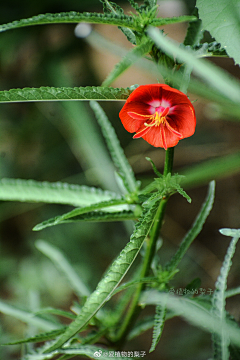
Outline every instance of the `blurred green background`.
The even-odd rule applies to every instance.
[[[1,202],[0,210],[0,299],[28,310],[33,306],[50,306],[68,309],[76,298],[67,282],[50,261],[35,249],[34,242],[40,238],[60,247],[90,289],[94,288],[106,268],[127,242],[133,228],[133,223],[87,224],[68,224],[45,229],[38,234],[31,229],[39,222],[70,210],[68,206]],[[19,178],[53,182],[60,181],[117,190],[113,167],[98,126],[87,102],[47,102],[41,103],[1,104],[0,109],[0,165],[1,177]],[[55,24],[24,28],[0,34],[0,91],[15,88],[47,86],[98,86],[119,59],[116,55],[109,53],[89,40],[77,38],[74,33],[75,25],[67,24],[59,25]],[[217,180],[215,205],[202,232],[190,249],[180,267],[180,272],[172,284],[177,288],[184,287],[196,277],[200,277],[204,289],[213,289],[229,240],[218,233],[218,229],[225,227],[235,228],[239,226],[240,180],[237,168],[229,177],[227,173]],[[239,123],[221,117],[208,101],[191,94],[190,98],[194,103],[197,115],[197,128],[194,136],[179,143],[175,152],[175,172],[191,171],[192,166],[239,151]],[[179,319],[172,319],[167,324],[156,352],[146,357],[150,359],[172,360],[203,359],[211,354],[209,335],[188,325]],[[206,195],[207,183],[193,183],[187,190],[192,199],[191,205],[178,195],[170,199],[162,234],[164,241],[159,258],[163,265],[175,251],[181,239],[193,222]],[[132,136],[123,129],[118,116],[123,102],[100,103],[109,117],[138,179],[145,183],[154,177],[149,161],[144,160],[148,155],[162,171],[165,150],[153,148],[142,139],[133,141]],[[4,1],[0,2],[0,24],[42,13],[69,11],[91,11],[102,12],[101,2],[94,0],[78,0]],[[135,84],[146,84],[161,81],[161,76],[155,77],[134,66],[112,85],[123,88]],[[1,315],[1,343],[24,337],[28,328],[12,317]],[[172,16],[190,13],[194,6],[194,1],[159,1],[161,16]],[[123,35],[115,26],[93,26],[94,31],[125,47],[130,47]],[[140,338],[128,344],[128,350],[149,350],[151,342],[151,331]],[[187,25],[179,24],[165,28],[168,34],[179,41],[183,41]],[[231,59],[214,59],[215,63],[239,78],[240,71]],[[1,359],[18,359],[20,351],[16,346],[0,348]],[[237,248],[228,287],[239,285],[237,274],[240,268]],[[239,318],[239,298],[235,297],[228,302],[228,308],[233,315]],[[129,12],[130,8],[126,1],[116,1]]]

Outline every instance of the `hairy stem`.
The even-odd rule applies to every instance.
[[[154,256],[156,250],[156,246],[163,220],[167,203],[169,197],[163,197],[160,202],[153,224],[151,231],[150,236],[147,240],[146,252],[144,257],[140,274],[140,278],[148,276]],[[140,283],[137,287],[130,304],[126,315],[115,337],[114,342],[120,345],[124,342],[129,332],[141,309],[138,304],[139,302],[140,296],[145,287],[145,283]],[[174,148],[168,148],[166,152],[164,169],[164,173],[165,177],[168,173],[172,173],[173,164]]]

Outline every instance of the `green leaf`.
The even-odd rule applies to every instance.
[[[45,221],[36,225],[33,229],[35,231],[39,231],[47,227],[68,223],[83,222],[110,222],[121,221],[136,220],[137,216],[133,211],[129,210],[124,210],[122,211],[113,211],[109,212],[105,211],[94,211],[86,213],[86,214],[75,216],[72,218],[64,220],[61,219],[61,216],[56,217]]]
[[[134,89],[135,88],[122,88],[100,87],[88,86],[86,87],[73,87],[75,88],[67,87],[49,87],[31,88],[15,89],[0,91],[0,103],[22,102],[31,101],[35,102],[40,101],[82,100],[126,100]]]
[[[154,173],[160,178],[164,177],[163,176],[158,170],[156,166],[152,160],[148,157],[146,157],[146,160],[150,162],[152,166]]]
[[[153,334],[151,347],[149,351],[150,352],[154,351],[160,339],[163,329],[165,321],[166,315],[166,311],[167,309],[166,304],[164,305],[157,305],[155,314],[154,323]]]
[[[0,344],[3,345],[15,345],[19,344],[35,342],[35,343],[40,342],[47,341],[55,338],[61,334],[66,330],[66,327],[63,327],[63,328],[44,333],[39,334],[35,336],[11,342],[4,344]]]
[[[171,273],[172,272],[176,269],[179,263],[185,254],[187,250],[193,241],[200,232],[212,208],[214,200],[215,188],[215,183],[213,180],[209,185],[209,187],[208,194],[204,203],[200,211],[191,228],[182,241],[178,250],[168,264],[166,264],[165,269]]]
[[[151,228],[158,206],[158,202],[155,202],[153,207],[145,210],[135,227],[134,233],[132,235],[129,242],[112,264],[105,275],[99,283],[95,291],[89,296],[76,320],[71,323],[65,333],[49,348],[45,352],[50,352],[60,347],[84,327],[102,306],[109,300],[115,289],[121,281],[131,266],[141,248],[143,243]]]
[[[221,323],[220,319],[212,314],[211,311],[202,306],[201,304],[193,299],[189,299],[185,297],[175,296],[171,295],[168,293],[159,292],[155,290],[151,290],[145,292],[142,297],[141,304],[146,305],[155,305],[166,304],[167,308],[168,309],[175,312],[179,314],[184,318],[190,323],[205,330],[210,332],[215,331],[220,335],[222,331],[228,334],[230,341],[234,344],[240,346],[240,330],[234,323],[227,320],[223,323]]]
[[[38,240],[35,244],[36,248],[52,260],[52,261],[56,266],[66,277],[73,289],[79,297],[86,296],[88,296],[90,292],[79,276],[78,276],[73,268],[62,252],[56,247],[42,240]]]
[[[145,189],[142,190],[142,194],[147,194],[153,190],[157,190],[157,193],[152,195],[153,197],[157,196],[161,197],[166,196],[170,196],[175,193],[177,192],[185,198],[186,198],[189,203],[191,203],[191,199],[187,194],[181,187],[178,183],[182,180],[182,176],[177,174],[172,175],[169,173],[165,176],[159,173],[156,167],[151,160],[150,160],[152,164],[154,172],[159,175],[159,177],[154,179],[154,181],[148,185]],[[151,202],[151,197],[148,201],[150,200]]]
[[[227,278],[230,270],[232,258],[234,254],[236,249],[236,245],[239,239],[240,235],[240,231],[238,230],[233,231],[232,229],[228,229],[228,233],[225,228],[223,233],[227,234],[228,237],[230,233],[234,234],[229,246],[223,262],[222,266],[220,270],[220,274],[215,285],[215,290],[213,294],[212,301],[212,313],[217,317],[218,317],[222,325],[221,328],[224,329],[223,325],[226,320],[226,312],[225,308],[226,304],[226,297],[225,293],[227,288]],[[228,349],[229,343],[229,339],[227,333],[223,330],[219,335],[219,331],[213,333],[214,358],[218,360],[229,360],[229,353]]]
[[[225,292],[226,299],[227,298],[232,296],[239,295],[240,293],[240,286],[239,286],[236,288],[230,289]]]
[[[151,28],[148,31],[149,36],[152,38],[158,48],[167,53],[171,57],[173,57],[173,53],[179,63],[184,63],[188,65],[193,68],[193,72],[200,76],[204,81],[212,87],[218,90],[219,93],[224,95],[225,97],[238,104],[239,104],[240,100],[240,85],[239,81],[229,75],[224,71],[205,60],[204,61],[196,57],[194,52],[190,49],[179,47],[177,43],[173,41],[166,36],[163,36],[157,29]]]
[[[43,182],[38,182],[33,180],[11,179],[0,179],[0,200],[10,201],[33,202],[55,203],[72,205],[75,206],[89,206],[97,202],[105,201],[109,201],[112,199],[120,199],[119,195],[109,191],[104,191],[98,188],[68,184],[59,182],[55,183]]]
[[[96,203],[85,207],[79,208],[77,208],[63,215],[52,218],[36,226],[35,226],[33,230],[37,231],[49,226],[57,225],[66,221],[71,220],[80,215],[94,211],[100,209],[109,208],[114,211],[116,207],[116,209],[121,210],[121,206],[119,209],[118,206],[121,205],[125,206],[127,203],[125,199],[112,199],[114,200],[110,200]]]
[[[185,46],[189,45],[191,46],[198,45],[200,42],[203,36],[202,27],[202,22],[198,17],[198,12],[197,8],[195,8],[193,14],[193,15],[197,17],[196,21],[190,23],[187,30],[187,34],[186,35],[183,43]]]
[[[51,354],[44,354],[28,355],[28,357],[26,357],[26,360],[45,360],[54,358],[59,354],[65,354],[66,356],[66,357],[62,356],[61,359],[68,359],[75,356],[79,356],[81,355],[88,358],[93,359],[99,358],[102,360],[109,360],[109,354],[111,350],[107,351],[105,350],[107,349],[99,347],[92,345],[86,345],[76,344],[78,345],[73,345],[59,349],[50,353]],[[126,355],[121,356],[121,352],[119,350],[118,353],[117,359],[124,360],[132,360],[133,358],[128,357],[126,352],[125,351]],[[66,355],[72,355],[71,357],[67,357],[68,356]]]
[[[0,32],[27,26],[47,24],[64,23],[75,23],[84,22],[96,24],[108,24],[120,26],[126,26],[134,29],[135,27],[132,17],[122,14],[121,15],[117,14],[113,15],[114,14],[89,13],[88,12],[80,13],[72,11],[72,12],[55,13],[51,14],[51,13],[37,15],[30,18],[24,19],[1,25],[0,26]]]
[[[233,237],[239,236],[240,238],[240,229],[233,229],[227,228],[223,228],[218,231],[223,235]]]
[[[107,0],[100,0],[103,4],[103,9],[105,14],[109,14],[110,13],[119,15],[124,14],[124,12],[122,8],[120,6],[113,2],[111,2]],[[136,44],[136,40],[135,31],[127,27],[125,27],[119,26],[119,28],[127,38],[132,44]]]
[[[48,331],[55,330],[60,328],[60,326],[55,323],[48,320],[44,319],[39,316],[37,316],[33,313],[23,310],[17,308],[13,306],[0,301],[0,312],[13,317],[27,324],[29,324],[41,329]]]
[[[114,129],[111,124],[101,106],[95,101],[90,101],[90,105],[94,112],[101,128],[103,135],[104,136],[110,153],[113,161],[119,172],[122,179],[127,192],[131,193],[135,193],[138,189],[139,185],[136,180],[132,169],[128,161],[120,144]]]
[[[105,14],[109,14],[109,13],[121,15],[122,14],[124,14],[124,12],[122,8],[120,6],[113,2],[106,0],[100,0],[100,1],[103,5],[103,10]]]
[[[203,0],[197,0],[196,5],[199,11],[199,17],[202,19],[203,29],[208,30],[213,37],[219,42],[226,51],[230,57],[234,59],[236,64],[240,64],[240,55],[239,51],[240,45],[240,39],[239,35],[240,27],[239,17],[240,11],[240,2],[237,0],[226,1],[224,0],[213,1]]]
[[[156,18],[151,21],[151,26],[157,27],[170,24],[174,24],[176,23],[196,21],[197,19],[197,17],[195,16],[188,15],[184,15],[182,16],[167,18]]]
[[[140,6],[140,10],[142,8],[145,10],[149,10],[155,6],[157,5],[157,0],[144,0],[144,1],[143,5]]]
[[[122,58],[120,62],[115,65],[115,67],[109,74],[102,84],[102,86],[108,86],[114,81],[125,71],[131,66],[140,58],[146,54],[148,54],[151,50],[153,43],[149,39],[137,46],[136,46],[131,50],[127,53],[127,55]]]
[[[68,319],[75,319],[76,317],[76,315],[71,312],[63,310],[57,309],[50,307],[46,307],[48,308],[42,308],[36,312],[34,313],[37,315],[46,314],[50,314],[64,317]]]

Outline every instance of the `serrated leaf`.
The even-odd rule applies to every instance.
[[[27,26],[46,24],[65,23],[74,23],[85,22],[95,24],[108,24],[120,26],[126,26],[131,28],[135,28],[132,17],[122,14],[121,15],[117,14],[112,14],[90,13],[88,12],[80,13],[72,11],[70,12],[41,14],[30,18],[24,19],[1,25],[0,26],[0,32]]]
[[[36,225],[33,229],[35,231],[39,231],[47,227],[63,224],[67,223],[84,222],[110,222],[121,221],[136,220],[137,216],[136,215],[133,211],[129,210],[125,210],[121,211],[113,211],[109,212],[105,211],[95,211],[86,213],[86,214],[75,216],[72,218],[64,220],[65,219],[62,220],[60,216],[55,218],[50,219]]]
[[[85,86],[87,87],[73,87],[75,88],[67,87],[49,87],[31,88],[15,89],[0,91],[0,103],[22,102],[31,101],[35,102],[40,101],[47,101],[80,100],[102,100],[100,101],[108,100],[126,100],[134,89],[126,88],[120,88]]]
[[[167,309],[166,304],[164,305],[161,304],[156,306],[154,321],[153,334],[152,338],[152,342],[151,347],[149,351],[150,352],[154,351],[160,339],[163,329],[165,321],[166,315],[166,311]]]
[[[139,11],[139,7],[137,3],[133,0],[128,0],[131,6],[137,11]]]
[[[178,250],[169,263],[165,265],[165,270],[169,271],[170,273],[176,269],[179,263],[185,254],[187,250],[193,241],[200,232],[212,208],[214,199],[215,191],[215,182],[213,181],[209,184],[209,188],[207,196],[205,201],[202,207],[191,228],[182,241]]]
[[[67,183],[55,182],[57,183],[43,182],[39,182],[34,180],[12,179],[6,179],[0,179],[0,200],[10,201],[33,202],[55,203],[62,204],[66,204],[76,206],[89,206],[94,203],[104,201],[108,201],[112,199],[120,199],[119,195],[109,191],[105,191],[97,188],[77,185],[72,185]]]
[[[138,189],[139,185],[136,180],[132,169],[124,153],[116,134],[114,129],[108,119],[105,113],[99,104],[94,101],[90,101],[90,105],[94,112],[101,128],[103,135],[104,136],[110,153],[113,161],[115,165],[119,171],[126,189],[130,193],[134,193]]]
[[[228,55],[234,59],[236,64],[240,64],[240,56],[239,52],[240,44],[240,39],[239,35],[240,27],[239,21],[240,9],[240,4],[238,0],[225,1],[225,0],[212,1],[204,0],[197,0],[196,5],[199,12],[199,16],[202,21],[203,27],[204,29],[209,31],[212,36],[219,42],[226,51]]]
[[[190,203],[191,203],[191,198],[189,196],[178,183],[177,185],[176,183],[175,188],[176,186],[176,191],[181,195]]]
[[[83,345],[79,344],[80,345],[74,345],[63,348],[58,350],[51,353],[52,357],[47,357],[45,356],[50,356],[50,354],[41,355],[39,356],[43,356],[35,359],[30,357],[25,360],[41,360],[50,359],[58,354],[63,354],[75,356],[81,355],[88,358],[92,359],[99,358],[103,360],[109,360],[109,351],[107,351],[103,348],[92,345]],[[125,360],[133,360],[127,356],[127,352],[126,351],[126,355],[122,356],[120,352],[116,359]]]
[[[140,58],[145,55],[149,53],[151,50],[153,43],[148,38],[148,40],[139,45],[136,46],[131,50],[122,58],[120,62],[116,64],[114,68],[109,74],[102,84],[102,86],[108,86],[114,81],[125,71],[131,66]]]
[[[220,270],[220,274],[215,285],[215,290],[213,294],[212,301],[212,312],[219,320],[223,325],[226,320],[226,312],[225,308],[226,302],[226,297],[225,293],[227,288],[227,279],[230,269],[232,261],[232,258],[235,252],[236,246],[240,236],[239,230],[237,230],[234,236],[231,241],[224,259],[222,266]],[[224,330],[224,326],[222,325],[220,333],[215,331],[212,336],[213,340],[214,352],[214,359],[219,360],[229,360],[229,353],[228,349],[229,343],[229,339],[227,334]]]
[[[49,226],[53,226],[65,222],[69,220],[73,220],[76,217],[80,215],[94,211],[100,209],[109,208],[114,211],[116,206],[119,212],[122,208],[118,208],[119,205],[124,206],[128,203],[125,201],[127,200],[119,198],[121,199],[116,199],[95,203],[85,207],[79,208],[77,208],[71,211],[60,216],[57,216],[53,218],[47,220],[40,224],[35,226],[33,230],[37,231]]]
[[[56,266],[66,277],[73,289],[79,297],[86,296],[88,296],[90,292],[79,276],[77,274],[63,253],[56,247],[42,240],[38,240],[35,244],[36,248],[41,251],[41,252],[52,260],[52,261]]]
[[[14,345],[28,343],[34,342],[36,343],[50,340],[55,338],[63,333],[66,329],[66,327],[62,327],[61,329],[55,330],[48,332],[39,334],[35,336],[11,342],[4,344],[0,344],[3,345]]]
[[[240,100],[240,83],[237,79],[232,77],[223,70],[215,66],[208,61],[199,59],[195,55],[195,54],[191,49],[187,49],[182,47],[180,48],[178,44],[167,37],[162,35],[157,29],[151,28],[148,31],[148,35],[152,38],[158,48],[159,48],[166,53],[171,57],[175,57],[180,63],[184,63],[188,65],[193,68],[193,72],[198,75],[211,87],[217,89],[218,92],[223,95],[230,100],[238,104],[239,104]]]
[[[156,18],[151,21],[151,26],[157,27],[170,24],[185,22],[192,21],[196,21],[197,19],[197,17],[195,16],[188,15],[184,15],[182,16],[167,18]]]
[[[155,202],[153,207],[145,210],[135,227],[135,229],[131,237],[129,242],[109,268],[106,274],[99,283],[95,291],[88,298],[76,320],[71,323],[65,333],[49,348],[45,352],[50,352],[60,347],[71,338],[71,337],[82,329],[111,296],[116,288],[127,272],[135,259],[141,248],[144,241],[150,230],[156,212],[158,207],[158,202]]]
[[[146,160],[150,162],[152,166],[153,170],[158,177],[161,178],[164,176],[158,171],[156,166],[152,160],[148,157],[146,157]]]

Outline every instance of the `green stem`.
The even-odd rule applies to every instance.
[[[153,224],[151,232],[150,237],[147,241],[147,245],[145,255],[143,261],[140,277],[141,278],[148,276],[156,249],[156,244],[158,239],[164,216],[167,203],[169,197],[163,197],[160,202]],[[120,346],[125,340],[129,332],[141,309],[138,305],[140,296],[146,285],[145,283],[140,283],[137,287],[127,312],[126,316],[123,321],[118,331],[114,340]],[[172,173],[173,164],[174,148],[167,148],[165,158],[164,173],[165,177],[168,173]]]

